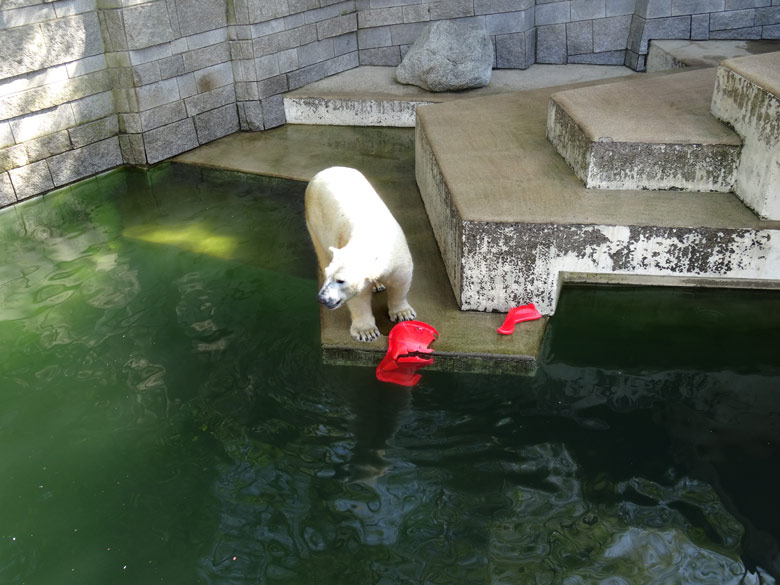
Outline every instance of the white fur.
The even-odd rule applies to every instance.
[[[387,290],[388,310],[391,321],[413,320],[416,314],[406,299],[412,281],[413,263],[404,234],[399,225],[371,185],[359,171],[342,167],[333,167],[319,172],[310,182],[306,191],[306,221],[324,278],[323,285],[318,294],[318,301],[330,309],[335,309],[346,303],[353,318],[349,333],[357,340],[369,342],[377,338],[379,334],[371,308],[371,296],[374,291]]]

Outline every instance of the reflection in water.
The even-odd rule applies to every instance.
[[[593,327],[623,296],[589,289],[566,293],[552,326],[543,364],[532,378],[431,373],[412,391],[376,381],[372,368],[325,367],[320,362],[314,256],[303,233],[302,185],[165,165],[148,173],[125,171],[105,175],[86,187],[0,213],[0,242],[8,260],[0,268],[0,500],[0,582],[14,584],[151,583],[271,584],[526,583],[758,583],[757,566],[776,576],[780,572],[774,487],[778,478],[778,363],[772,353],[729,350],[715,360],[713,342],[697,340],[665,311],[633,332],[634,321],[610,323],[600,337]],[[737,302],[745,332],[732,327],[737,345],[750,345],[778,306],[767,296]],[[713,296],[695,297],[707,318],[690,321],[731,328]],[[657,293],[647,292],[617,312],[623,319],[638,307],[648,313]],[[680,354],[690,343],[711,344],[700,352],[701,364]],[[207,241],[209,233],[228,240]]]

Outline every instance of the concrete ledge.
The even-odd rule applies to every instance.
[[[744,141],[743,153],[735,178],[735,193],[762,218],[780,219],[780,52],[748,57],[725,61],[718,69],[717,81],[711,103],[712,114],[732,126]]]
[[[588,188],[706,191],[728,192],[732,190],[742,142],[738,136],[709,114],[711,95],[715,80],[715,69],[707,69],[671,75],[643,77],[621,83],[586,88],[553,94],[549,105],[546,135]]]
[[[417,106],[558,85],[565,83],[628,75],[634,72],[624,67],[609,67],[589,65],[535,65],[525,70],[494,70],[490,84],[486,87],[464,91],[432,93],[415,86],[399,84],[395,79],[395,67],[362,66],[310,84],[285,94],[284,105],[287,122],[291,124],[414,127]]]

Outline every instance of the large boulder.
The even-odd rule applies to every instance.
[[[438,21],[428,25],[409,50],[396,70],[396,80],[403,84],[413,84],[433,92],[453,91],[486,86],[490,82],[494,57],[494,49],[490,38],[485,29],[465,22],[451,21]]]

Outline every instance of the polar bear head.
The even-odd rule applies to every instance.
[[[318,301],[329,309],[335,309],[363,291],[370,286],[373,280],[369,273],[372,267],[366,266],[361,254],[357,254],[345,247],[340,249],[331,247],[332,260],[324,271],[324,283],[317,296]]]

